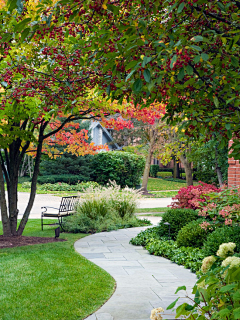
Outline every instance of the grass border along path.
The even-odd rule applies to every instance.
[[[85,236],[82,234],[69,234],[63,233],[59,236],[69,241],[34,245],[12,248],[0,249],[0,275],[1,279],[0,300],[0,320],[68,320],[83,319],[87,316],[95,311],[111,296],[114,291],[115,283],[114,279],[105,271],[75,252],[73,245],[75,241]],[[23,235],[28,236],[37,236],[54,237],[54,227],[50,226],[46,226],[44,231],[40,231],[40,219],[29,220]]]

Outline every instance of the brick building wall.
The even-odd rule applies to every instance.
[[[228,171],[228,185],[229,187],[234,186],[240,186],[240,165],[239,160],[235,160],[234,158],[229,158],[228,161],[229,166]],[[229,146],[230,148],[233,142],[231,139],[229,142]]]

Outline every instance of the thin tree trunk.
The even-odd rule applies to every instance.
[[[220,188],[221,187],[223,186],[223,178],[222,174],[221,169],[218,163],[218,155],[217,146],[215,146],[215,153],[216,169],[218,180]]]
[[[191,163],[188,162],[186,158],[182,155],[181,154],[180,159],[185,169],[186,176],[186,180],[187,186],[193,185],[193,179],[192,172]]]
[[[6,198],[5,194],[4,179],[2,167],[3,164],[2,164],[0,160],[0,191],[0,201],[1,217],[3,229],[3,235],[6,236],[11,236],[11,232],[9,219],[7,209]]]
[[[177,168],[176,163],[177,165],[176,161],[176,157],[175,156],[173,157],[174,165],[173,174],[173,178],[176,179],[177,177]]]
[[[23,216],[21,220],[20,224],[17,231],[17,235],[22,235],[24,229],[28,220],[35,198],[36,194],[37,179],[39,172],[40,163],[42,150],[42,147],[43,141],[41,136],[40,139],[38,143],[37,151],[34,168],[31,186],[31,190],[29,200]]]
[[[149,151],[146,160],[146,162],[144,170],[143,178],[142,183],[142,187],[143,193],[148,193],[147,187],[149,175],[151,163],[153,152],[154,138],[154,134],[151,129],[150,132],[150,136],[149,147]]]

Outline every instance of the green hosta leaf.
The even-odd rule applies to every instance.
[[[191,40],[195,42],[203,41],[203,37],[199,35],[194,37],[191,39]]]
[[[158,79],[157,78],[157,83],[160,84],[162,80],[163,76],[164,75],[160,75]]]
[[[22,32],[21,37],[21,42],[22,42],[26,39],[29,34],[30,30],[30,28],[27,28]]]
[[[194,45],[189,46],[195,50],[199,51],[203,51],[202,50],[199,46]]]
[[[107,95],[109,95],[111,91],[111,88],[109,84],[108,87],[106,89]]]
[[[222,319],[226,319],[224,318],[229,315],[230,311],[229,309],[225,308],[223,309],[219,312],[217,313]]]
[[[176,295],[179,291],[184,290],[186,291],[186,286],[181,286],[179,287],[178,287],[175,293]]]
[[[185,74],[184,72],[184,68],[181,68],[179,73],[178,74],[177,78],[178,78],[179,81],[183,79]]]
[[[185,5],[185,4],[183,1],[179,6],[177,12],[177,13],[181,13]]]
[[[233,312],[234,318],[235,319],[237,320],[240,319],[240,307],[235,309],[234,310]]]
[[[233,294],[233,299],[237,301],[240,301],[240,291],[238,291]]]
[[[31,21],[31,18],[27,18],[25,19],[16,25],[14,29],[15,32],[19,32],[20,33],[24,28],[27,23]]]
[[[143,59],[142,67],[144,68],[151,60],[152,62],[152,58],[150,57],[145,56]]]
[[[227,292],[231,291],[233,289],[238,285],[236,284],[231,284],[227,285],[221,288],[219,291],[224,293]],[[231,125],[229,123],[228,125],[230,125],[229,129],[227,127],[227,124],[225,125],[228,131],[230,129]]]
[[[226,103],[227,105],[233,101],[236,97],[234,97],[228,100],[227,101]]]
[[[186,70],[186,71],[188,75],[192,75],[193,73],[193,68],[189,65],[187,65]]]
[[[175,54],[172,59],[170,65],[171,70],[175,64],[177,60],[177,55]]]
[[[216,107],[218,108],[219,106],[219,101],[216,95],[213,100]]]
[[[8,7],[9,5],[8,10],[11,12],[13,12],[11,11],[17,7],[17,0],[13,0],[11,1],[12,0],[8,1]]]
[[[149,70],[150,69],[145,69],[143,74],[144,76],[145,81],[149,83],[151,80],[151,74]]]
[[[204,53],[202,53],[201,56],[204,61],[207,61],[209,58],[208,54]]]
[[[217,1],[217,4],[220,9],[225,12],[225,8],[223,4],[219,1]]]
[[[167,310],[172,309],[176,304],[179,299],[179,297],[167,307]]]
[[[126,69],[127,70],[131,69],[136,66],[137,62],[138,61],[133,60],[127,64]]]
[[[143,84],[142,85],[142,80],[141,79],[137,79],[134,83],[133,86],[133,90],[135,93],[139,93],[141,91]]]
[[[238,67],[239,66],[239,62],[238,61],[235,57],[231,57],[231,63],[234,67]]]

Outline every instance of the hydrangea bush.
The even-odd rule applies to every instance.
[[[233,254],[236,244],[232,243],[225,243],[220,246],[216,256],[210,256],[203,259],[201,269],[203,274],[193,288],[192,292],[195,296],[193,299],[187,295],[183,298],[188,298],[190,303],[185,302],[176,308],[176,318],[192,319],[197,320],[207,320],[211,319],[226,320],[236,320],[240,319],[240,258]],[[157,308],[152,314],[159,316],[155,319],[165,319],[159,314],[165,311],[161,308]],[[176,304],[180,297],[178,297],[175,301],[168,306],[167,310],[174,310]],[[182,286],[177,289],[175,293],[177,293],[182,290],[186,290],[186,286]]]

